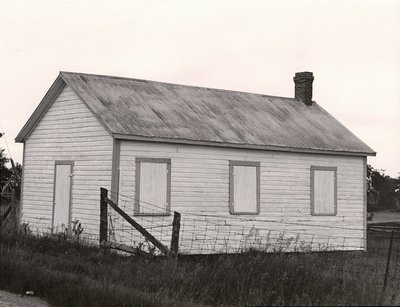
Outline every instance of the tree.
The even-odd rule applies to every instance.
[[[3,187],[3,185],[7,182],[10,177],[12,173],[11,169],[9,169],[6,165],[9,161],[4,152],[5,150],[1,148],[0,149],[0,186]]]
[[[2,200],[5,200],[7,193],[9,193],[9,187],[15,190],[15,195],[19,200],[20,194],[20,186],[22,171],[22,165],[16,162],[15,169],[15,174],[13,168],[14,167],[7,167],[7,162],[14,162],[9,158],[7,157],[5,153],[3,148],[0,148],[0,191],[2,191],[2,196]]]
[[[386,210],[384,209],[400,210],[400,176],[397,178],[391,178],[390,176],[386,175],[384,170],[379,170],[375,169],[369,164],[367,167],[368,199],[368,210],[371,211]]]

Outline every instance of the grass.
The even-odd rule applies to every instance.
[[[58,306],[189,306],[220,305],[227,306],[242,305],[375,305],[390,304],[395,305],[400,303],[400,295],[397,291],[400,287],[400,278],[390,279],[387,291],[382,295],[382,275],[386,262],[386,249],[382,247],[382,253],[370,255],[360,252],[328,253],[271,254],[253,251],[237,255],[223,255],[208,257],[182,257],[178,260],[159,258],[127,257],[91,246],[67,241],[59,237],[39,237],[28,235],[3,234],[0,243],[0,288],[18,293],[31,290],[51,304]],[[394,261],[399,261],[399,255],[395,254]]]

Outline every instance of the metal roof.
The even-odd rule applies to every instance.
[[[340,152],[344,154],[375,155],[374,151],[316,103],[308,105],[296,99],[241,92],[126,78],[79,73],[61,72],[53,87],[62,80],[73,89],[98,119],[114,137],[167,142],[266,149],[289,151],[297,151]],[[38,113],[21,131],[15,140],[23,141],[40,117]],[[41,109],[45,110],[46,97],[44,97]],[[52,96],[49,92],[46,96]]]

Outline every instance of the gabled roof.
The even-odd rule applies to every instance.
[[[161,142],[195,144],[218,146],[302,152],[313,152],[361,155],[375,155],[375,152],[316,103],[308,105],[296,99],[257,94],[174,84],[126,78],[78,73],[61,72],[41,103],[16,138],[16,142],[23,142],[52,102],[64,83],[71,87],[113,137]]]

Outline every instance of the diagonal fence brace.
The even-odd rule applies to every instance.
[[[109,205],[113,209],[131,225],[163,253],[167,256],[169,256],[173,253],[164,245],[159,241],[144,228],[139,224],[131,217],[120,208],[112,201],[108,198],[107,193],[108,195],[108,190],[104,188],[101,188],[101,198],[100,203],[103,204],[103,202]],[[100,239],[100,243],[105,242],[102,238],[105,238],[100,235]],[[102,228],[99,233],[102,234]],[[105,229],[105,233],[107,233],[106,231]],[[105,211],[106,213],[106,208]]]

